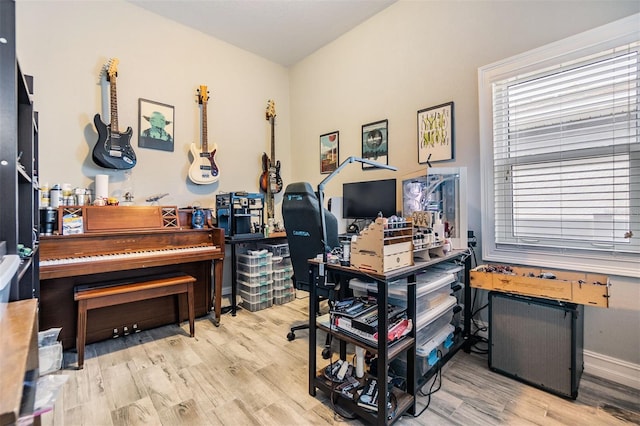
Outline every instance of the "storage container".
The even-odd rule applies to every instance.
[[[452,293],[451,284],[455,282],[455,277],[451,274],[446,274],[427,272],[416,276],[416,312],[419,314],[440,304],[447,300],[447,297]],[[408,285],[406,279],[393,282],[388,287],[388,302],[393,305],[405,307],[407,306]],[[377,284],[374,282],[366,282],[353,278],[350,282],[350,287],[354,292],[354,296],[365,296],[369,293],[377,293]]]
[[[416,321],[416,346],[422,346],[434,337],[439,330],[452,322],[454,314],[454,309],[457,305],[457,299],[452,296],[448,296],[445,302],[437,306],[418,315]]]
[[[270,273],[272,270],[272,266],[271,262],[268,262],[256,264],[248,264],[238,261],[237,266],[237,271],[245,273],[249,275],[264,274]]]
[[[421,376],[425,374],[447,353],[454,343],[454,335],[455,329],[453,325],[447,324],[435,333],[436,334],[424,344],[416,347],[416,359],[417,373]]]
[[[277,269],[292,269],[291,259],[288,257],[277,256],[273,256],[272,259],[272,267],[274,270]]]
[[[259,300],[252,303],[244,300],[242,301],[241,306],[251,312],[255,312],[272,306],[274,300],[270,297],[268,298],[263,298]]]
[[[240,280],[238,280],[238,289],[240,292],[244,292],[251,295],[264,293],[273,289],[272,285],[273,281],[271,280],[266,281],[262,282],[253,283]]]
[[[63,356],[63,347],[61,342],[57,342],[51,345],[39,347],[38,353],[39,357],[39,373],[41,376],[61,369]]]
[[[292,289],[282,290],[282,291],[279,295],[275,295],[275,289],[274,292],[274,304],[279,305],[291,302],[295,299],[295,289],[291,288]]]
[[[238,271],[236,275],[238,282],[242,281],[254,285],[263,285],[268,282],[272,281],[272,273],[270,272],[266,273],[249,274],[239,271]]]
[[[272,273],[272,278],[273,276],[274,281],[289,280],[292,278],[293,274],[293,270],[291,269],[274,269]]]
[[[260,254],[253,254],[249,253],[245,254],[237,254],[236,257],[238,264],[244,264],[250,266],[262,265],[271,264],[271,260],[273,255],[269,252],[265,252]]]
[[[255,303],[260,301],[264,299],[271,298],[273,297],[273,291],[270,286],[260,286],[257,291],[250,291],[248,292],[243,290],[239,290],[239,293],[242,299],[242,300],[246,301],[250,303]]]
[[[415,362],[416,378],[419,386],[422,382],[421,377],[428,373],[436,364],[450,349],[455,343],[456,336],[454,326],[446,325],[423,345],[416,348],[416,364]],[[390,369],[392,373],[403,377],[407,377],[407,365],[406,354],[404,353],[394,359],[390,364]]]
[[[259,243],[257,245],[257,249],[265,249],[272,253],[274,257],[275,256],[289,257],[289,248],[288,243],[277,244]]]

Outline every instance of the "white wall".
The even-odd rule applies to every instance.
[[[564,1],[542,2],[535,1],[489,2],[400,1],[294,66],[291,71],[292,145],[292,155],[295,159],[294,179],[317,183],[322,179],[316,155],[319,135],[333,130],[340,130],[340,159],[361,155],[361,124],[384,119],[389,119],[389,163],[399,168],[399,172],[361,170],[358,164],[349,166],[327,185],[327,196],[340,195],[342,181],[398,177],[423,167],[417,163],[417,110],[451,101],[455,103],[455,161],[432,164],[445,167],[464,166],[468,168],[469,186],[468,190],[469,228],[479,235],[481,218],[477,71],[479,67],[624,17],[640,11],[640,2],[598,1],[582,2]],[[610,309],[587,308],[585,315],[585,353],[605,356],[610,362],[632,365],[623,371],[635,374],[635,384],[640,386],[640,279],[612,277]]]
[[[97,112],[108,122],[109,92],[101,88],[99,76],[102,66],[112,57],[119,58],[117,85],[118,120],[121,131],[130,126],[135,130],[132,143],[139,161],[132,171],[135,202],[144,205],[146,196],[161,193],[170,193],[161,202],[166,205],[188,206],[197,203],[205,207],[213,207],[217,191],[240,191],[259,192],[258,179],[261,173],[261,154],[266,151],[270,155],[270,126],[264,115],[268,99],[274,99],[276,108],[276,158],[283,162],[282,174],[286,182],[290,180],[290,126],[288,69],[156,15],[124,1],[17,1],[17,53],[23,71],[35,77],[34,103],[40,114],[40,182],[73,184],[82,188],[93,185],[95,174],[106,173],[110,175],[110,194],[120,191],[125,172],[102,169],[92,162],[91,152],[98,138],[92,119]],[[139,97],[175,106],[174,153],[137,147]],[[216,184],[198,186],[188,181],[187,174],[191,161],[189,146],[194,142],[200,146],[200,110],[196,102],[196,90],[201,84],[209,87],[208,120],[208,143],[218,145],[217,162],[221,170],[220,180]]]

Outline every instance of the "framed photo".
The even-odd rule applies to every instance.
[[[450,160],[454,159],[454,103],[451,102],[433,107],[420,110],[417,114],[418,136],[418,163],[423,164],[429,162]]]
[[[139,98],[139,131],[138,146],[141,147],[174,152],[174,141],[173,137],[174,131],[174,107],[166,104]]]
[[[362,158],[377,162],[388,166],[388,119],[366,124],[362,126]],[[362,163],[362,169],[372,169],[376,167],[368,164]]]
[[[334,131],[320,136],[320,170],[321,174],[327,174],[336,170],[339,163],[339,131]]]

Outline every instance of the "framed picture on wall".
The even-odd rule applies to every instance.
[[[174,141],[173,137],[174,131],[174,107],[166,104],[139,98],[139,131],[138,146],[141,147],[174,152]]]
[[[321,174],[327,174],[336,170],[339,163],[339,131],[332,131],[334,132],[327,133],[320,136],[320,170]]]
[[[454,102],[450,102],[436,106],[420,110],[417,114],[418,142],[418,163],[423,164],[429,162],[450,160],[454,159]]]
[[[388,119],[375,122],[369,123],[362,126],[362,158],[377,162],[388,166]],[[362,163],[362,169],[372,169],[376,167],[368,164]]]

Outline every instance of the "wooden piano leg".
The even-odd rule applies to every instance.
[[[188,312],[190,331],[190,337],[194,337],[195,329],[195,310],[194,306],[195,300],[193,282],[189,282],[187,285],[187,296]]]
[[[77,330],[76,343],[77,355],[78,369],[82,369],[84,361],[84,353],[86,338],[87,314],[87,300],[79,300],[78,303]]]
[[[222,293],[223,271],[223,259],[218,259],[214,260],[213,259],[214,267],[214,318],[213,322],[216,327],[220,325],[221,317],[221,303]]]

